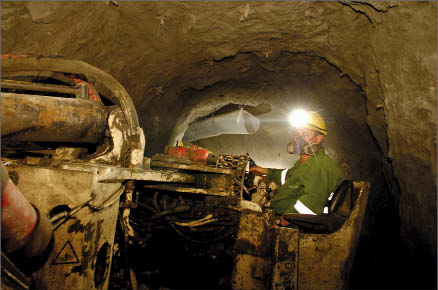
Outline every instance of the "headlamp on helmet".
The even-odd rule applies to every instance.
[[[324,120],[320,114],[314,111],[307,111],[299,109],[292,112],[289,118],[290,123],[297,128],[305,128],[313,130],[318,132],[324,135],[328,134],[327,133],[326,125]]]
[[[309,114],[305,111],[300,109],[298,110],[293,111],[289,117],[289,120],[292,125],[298,128],[300,128],[307,124],[309,121]]]

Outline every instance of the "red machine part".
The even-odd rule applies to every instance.
[[[94,86],[90,83],[81,79],[77,78],[73,78],[73,81],[77,84],[85,84],[88,86],[88,90],[89,100],[92,101],[96,101],[102,103],[102,102],[98,93]]]
[[[11,253],[24,246],[28,241],[37,223],[37,214],[30,202],[26,199],[17,187],[8,177],[7,173],[2,164],[2,180],[1,203],[2,210],[1,213],[1,237],[2,247],[6,253]]]
[[[209,155],[209,151],[207,149],[200,147],[196,145],[191,145],[193,146],[175,146],[167,147],[166,154],[172,157],[181,158],[182,158],[186,157],[192,161],[199,162],[206,162]]]
[[[18,188],[9,177],[7,169],[1,163],[1,236],[2,250],[7,254],[15,252],[19,250],[23,250],[24,255],[29,258],[42,256],[49,247],[53,234],[52,225],[48,218],[40,213],[37,208],[32,205],[24,196]]]

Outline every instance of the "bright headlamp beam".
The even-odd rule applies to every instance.
[[[302,127],[308,123],[309,119],[309,114],[305,111],[300,109],[292,112],[289,118],[290,123],[294,126],[300,128],[298,127]]]

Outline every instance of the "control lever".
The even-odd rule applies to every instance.
[[[255,187],[254,184],[254,180],[255,176],[254,173],[247,171],[245,171],[244,184],[244,185],[247,189],[247,193],[249,193],[245,196],[244,194],[244,198],[248,200],[251,200],[252,191],[258,187]],[[246,153],[248,157],[249,167],[250,168],[256,165],[255,161],[250,157],[249,158],[249,153]]]

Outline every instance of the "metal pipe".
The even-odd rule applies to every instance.
[[[103,137],[105,129],[107,125],[104,106],[97,102],[87,100],[72,98],[63,98],[33,95],[29,95],[6,93],[1,93],[2,120],[1,125],[1,131],[2,141],[24,141],[47,142],[98,143]]]
[[[120,105],[125,116],[128,126],[128,135],[133,143],[130,148],[136,148],[137,144],[141,138],[138,131],[139,125],[138,118],[134,104],[126,89],[112,76],[97,68],[84,62],[76,60],[70,60],[59,58],[35,56],[16,56],[12,57],[2,57],[1,66],[2,76],[17,72],[36,71],[43,71],[66,72],[85,75],[88,81],[92,82],[99,92],[106,91],[106,97],[116,104]]]
[[[33,91],[52,92],[64,93],[69,94],[75,95],[76,97],[80,97],[81,93],[81,87],[72,87],[57,85],[42,84],[20,81],[1,79],[1,88],[17,89]]]

